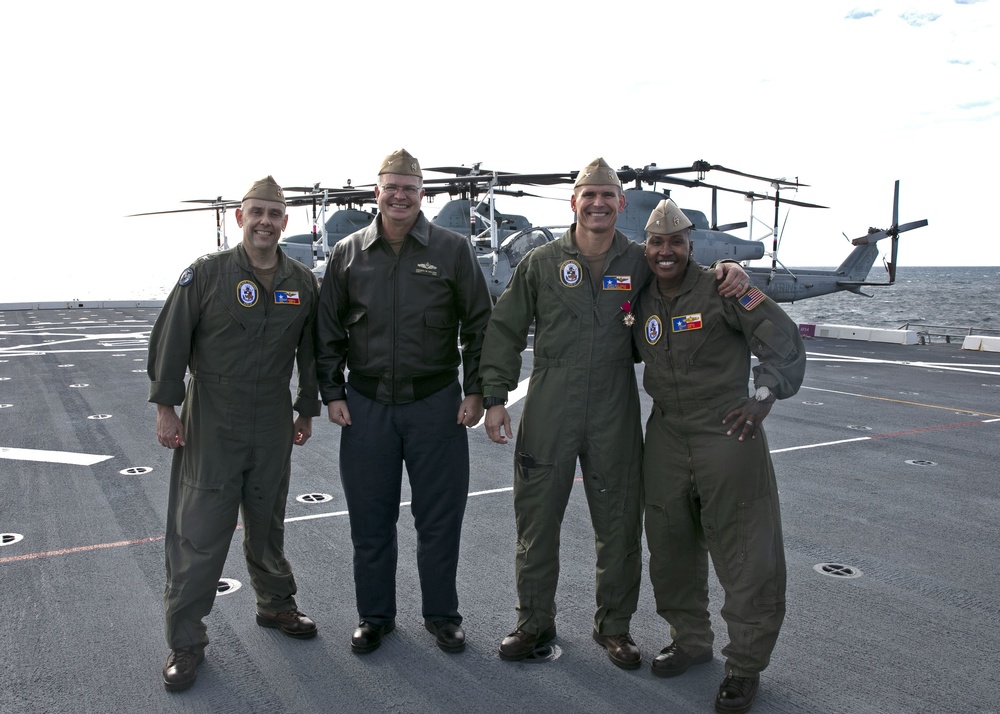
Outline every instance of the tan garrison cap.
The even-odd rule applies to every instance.
[[[242,200],[253,199],[272,201],[285,204],[285,199],[283,191],[270,174],[266,178],[255,181],[244,196]]]
[[[652,212],[646,225],[645,230],[652,233],[668,235],[678,232],[693,225],[689,219],[671,199],[665,199],[660,201]]]
[[[600,157],[594,160],[580,171],[574,184],[574,187],[584,185],[615,185],[621,188],[621,183],[616,172],[604,159]]]
[[[380,175],[388,173],[403,175],[409,175],[422,178],[422,174],[418,160],[404,149],[399,149],[386,156],[382,163],[378,173]]]

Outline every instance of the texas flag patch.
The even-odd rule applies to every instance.
[[[628,291],[632,289],[631,280],[631,276],[617,276],[605,275],[603,278],[603,290],[619,290]]]
[[[700,329],[702,328],[702,317],[701,313],[693,314],[672,318],[672,331],[677,332]]]
[[[300,305],[299,291],[275,291],[274,295],[275,303],[281,304]]]

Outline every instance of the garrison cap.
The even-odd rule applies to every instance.
[[[693,225],[693,224],[672,199],[663,199],[657,205],[652,212],[646,225],[645,230],[652,233],[668,235],[678,232]]]
[[[621,188],[621,182],[618,177],[617,173],[603,158],[599,157],[591,162],[579,172],[573,187],[584,185],[615,185]]]
[[[404,149],[399,149],[386,156],[381,165],[377,175],[389,173],[401,175],[408,175],[422,178],[421,168],[417,159]]]
[[[251,186],[244,196],[242,200],[255,199],[278,202],[282,204],[286,203],[283,190],[270,174],[266,178],[255,181]]]

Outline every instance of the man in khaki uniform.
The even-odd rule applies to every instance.
[[[164,687],[173,692],[192,686],[209,640],[203,618],[211,611],[240,509],[243,513],[245,557],[256,599],[256,623],[299,639],[316,635],[316,625],[295,606],[296,585],[282,547],[292,444],[302,445],[311,437],[311,419],[320,413],[313,336],[318,297],[317,281],[306,267],[284,255],[276,244],[288,221],[283,191],[271,176],[253,183],[235,214],[244,239],[232,249],[204,256],[185,270],[166,301],[151,332],[147,372],[151,381],[148,401],[157,404],[156,435],[160,444],[174,450],[167,513],[166,544],[165,635],[172,651],[163,670]],[[293,406],[288,388],[294,363],[298,368],[298,392]],[[185,390],[184,378],[189,367],[192,374]],[[183,404],[179,418],[175,406]]]
[[[738,714],[750,709],[759,684],[759,673],[767,666],[784,617],[786,573],[776,481],[762,424],[776,398],[788,398],[797,392],[804,376],[807,355],[796,325],[779,306],[754,287],[738,299],[718,296],[712,273],[691,260],[690,222],[673,201],[661,201],[647,223],[646,257],[654,277],[635,302],[634,340],[645,366],[642,385],[655,402],[647,423],[643,468],[646,537],[650,553],[650,573],[658,613],[671,624],[675,639],[652,660],[652,673],[665,677],[681,675],[691,666],[713,659],[713,637],[708,608],[708,554],[726,595],[721,614],[728,625],[729,643],[724,649],[727,673],[716,699],[717,712]],[[752,372],[756,391],[748,399],[751,353],[759,359]]]
[[[503,445],[511,436],[510,418],[505,407],[508,393],[517,386],[528,330],[535,323],[533,371],[518,431],[514,459],[514,502],[516,526],[517,627],[499,646],[501,659],[522,660],[555,637],[555,597],[559,567],[559,532],[579,460],[596,539],[596,610],[593,635],[615,665],[628,669],[640,666],[641,652],[629,634],[630,619],[637,606],[641,569],[641,473],[642,435],[631,338],[629,302],[649,276],[642,247],[614,228],[626,201],[616,172],[602,159],[596,159],[578,173],[571,202],[577,221],[562,237],[529,253],[518,265],[489,322],[480,365],[488,437]],[[728,262],[717,270],[728,279],[719,288],[733,294],[749,281],[739,266]]]

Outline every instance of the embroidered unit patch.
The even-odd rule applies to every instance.
[[[252,307],[256,304],[258,297],[258,288],[252,281],[244,280],[239,283],[237,287],[237,296],[240,304],[247,308]]]
[[[662,324],[659,317],[654,315],[647,319],[645,326],[645,336],[647,341],[650,345],[654,345],[658,342],[662,335]]]
[[[299,305],[300,303],[299,291],[275,291],[274,295],[275,303],[282,304]]]
[[[563,284],[568,287],[575,287],[579,285],[582,279],[582,269],[579,263],[574,260],[566,260],[560,267],[560,279]]]

